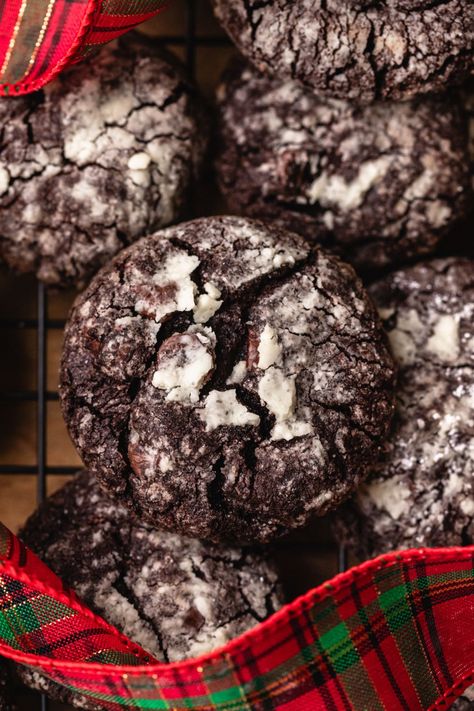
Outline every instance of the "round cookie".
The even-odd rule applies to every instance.
[[[206,145],[205,120],[195,92],[184,80],[182,70],[170,55],[162,55],[143,41],[127,40],[104,48],[100,54],[66,72],[41,92],[28,96],[1,100],[0,106],[0,258],[19,272],[34,271],[43,282],[58,286],[85,284],[95,271],[125,245],[148,233],[177,219],[185,207],[191,182],[197,174]]]
[[[0,660],[0,711],[15,711],[13,704],[12,691],[10,687],[10,680],[4,663]]]
[[[41,506],[28,521],[21,534],[23,540],[37,554],[70,586],[91,609],[116,627],[158,660],[174,662],[211,651],[251,628],[278,609],[281,603],[277,574],[259,552],[226,548],[150,529],[134,518],[129,511],[106,496],[90,473],[82,472]],[[37,674],[21,673],[23,680],[56,696],[59,688]],[[62,690],[62,701],[81,701],[66,690]],[[91,708],[89,702],[82,708]]]
[[[220,112],[219,143],[216,166],[220,187],[231,209],[237,212],[278,221],[314,241],[322,241],[361,268],[375,268],[429,253],[467,212],[470,195],[467,129],[464,113],[453,98],[426,98],[403,103],[380,102],[364,108],[345,101],[320,97],[296,82],[268,78],[238,61],[228,71],[218,92]]]
[[[472,70],[474,9],[470,0],[445,0],[441,2],[401,0],[384,2],[325,0],[304,0],[289,3],[285,0],[271,0],[262,3],[245,0],[212,0],[216,15],[239,49],[260,71],[284,80],[289,78],[298,80],[318,93],[367,103],[377,99],[405,99],[424,93],[442,90],[446,85],[459,82]]]
[[[338,505],[353,489],[378,450],[392,415],[394,368],[376,312],[353,269],[289,232],[244,218],[216,217],[192,221],[157,233],[123,251],[99,273],[75,303],[66,328],[60,388],[63,411],[71,436],[87,466],[97,473],[101,483],[153,525],[210,540],[266,541]]]
[[[402,548],[472,544],[474,536],[474,260],[450,258],[425,263],[390,275],[372,287],[371,292],[386,326],[394,357],[399,364],[398,402],[392,431],[386,445],[386,452],[352,502],[343,509],[344,515],[337,525],[346,540],[364,557]]]

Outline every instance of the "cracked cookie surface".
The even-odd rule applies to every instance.
[[[128,39],[117,46],[107,46],[90,62],[84,62],[65,73],[39,93],[0,101],[0,257],[17,271],[34,271],[43,282],[59,286],[84,284],[93,273],[125,245],[150,232],[173,222],[183,211],[191,182],[197,176],[206,145],[206,122],[194,90],[184,81],[181,68],[173,59],[140,41]]]
[[[414,1],[408,0],[382,2],[327,0],[302,0],[290,3],[285,0],[212,0],[216,15],[239,49],[259,70],[282,79],[296,79],[322,94],[366,102],[379,98],[406,99],[418,94],[442,90],[447,84],[461,81],[472,70],[474,8],[469,0]]]
[[[305,243],[298,235],[245,218],[224,217],[199,219],[158,232],[123,251],[99,273],[75,303],[66,328],[60,388],[63,411],[71,436],[87,466],[96,472],[102,484],[152,524],[189,535],[212,540],[265,541],[302,524],[313,514],[322,514],[345,498],[363,475],[387,431],[392,414],[394,368],[376,312],[353,269],[335,257]]]
[[[362,108],[341,100],[319,97],[296,82],[270,79],[239,61],[231,65],[219,90],[219,149],[215,160],[220,186],[232,211],[274,220],[314,241],[321,241],[342,254],[352,263],[364,268],[376,268],[429,253],[467,212],[470,194],[467,126],[464,114],[453,98],[425,98],[398,104],[381,102]]]
[[[451,258],[424,263],[393,274],[372,286],[371,292],[386,326],[394,357],[400,368],[396,410],[392,431],[386,442],[386,452],[352,502],[343,509],[344,515],[337,524],[344,536],[364,557],[401,548],[471,544],[474,537],[474,261]]]
[[[128,510],[106,496],[89,472],[81,472],[75,479],[46,501],[28,521],[21,534],[22,538],[88,606],[160,661],[177,661],[213,650],[252,627],[276,611],[281,603],[278,579],[273,567],[257,551],[227,548],[150,529],[138,522]],[[40,675],[24,672],[21,678],[37,686],[40,682]],[[63,701],[82,701],[64,690]],[[47,690],[57,695],[61,688],[46,686]]]

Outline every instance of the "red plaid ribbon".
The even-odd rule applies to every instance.
[[[115,38],[156,14],[165,5],[165,0],[0,0],[0,94],[23,94],[39,89],[52,79],[67,66],[85,56],[102,44]]]
[[[212,711],[311,711],[325,710],[419,711],[447,709],[474,679],[474,547],[416,550],[386,555],[363,564],[304,595],[249,632],[208,656],[172,664],[158,663],[112,627],[88,610],[62,582],[0,523],[0,653],[17,662],[39,670],[58,683],[80,693],[111,711],[125,708]]]

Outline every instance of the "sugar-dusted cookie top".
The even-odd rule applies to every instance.
[[[125,245],[176,220],[185,207],[190,184],[198,172],[206,143],[205,120],[195,92],[187,83],[178,62],[141,41],[127,39],[114,46],[107,46],[92,60],[73,67],[42,91],[26,97],[3,99],[0,103],[0,258],[17,271],[34,271],[40,280],[56,286],[84,285],[95,271]]]
[[[470,0],[420,0],[308,0],[289,2],[285,0],[212,0],[216,15],[239,49],[258,69],[281,80],[293,78],[322,94],[368,103],[376,99],[406,99],[418,94],[441,90],[448,84],[460,81],[472,71],[474,8]]]
[[[364,108],[347,101],[325,97],[293,80],[271,79],[240,61],[230,65],[218,91],[219,119],[219,143],[215,161],[220,186],[230,208],[236,212],[273,220],[337,251],[358,267],[374,269],[420,257],[434,250],[443,238],[454,230],[470,208],[471,198],[467,125],[460,101],[455,96],[425,97],[403,102],[377,102]]]
[[[392,415],[394,369],[376,311],[353,270],[337,258],[307,244],[296,235],[243,217],[204,218],[173,227],[141,240],[123,252],[95,278],[75,303],[66,330],[60,389],[64,415],[75,444],[87,465],[96,471],[102,484],[133,506],[147,521],[167,529],[214,540],[267,540],[337,505],[354,487],[377,452]]]
[[[93,610],[160,661],[177,661],[209,652],[249,629],[278,609],[281,599],[276,571],[260,552],[219,546],[152,529],[136,519],[128,509],[107,497],[89,472],[82,472],[71,482],[41,505],[28,521],[22,532],[22,538],[79,596]],[[25,669],[21,674],[24,681],[36,688],[41,688],[55,698],[95,711],[95,704],[58,686],[39,674]]]
[[[371,292],[387,330],[393,355],[399,366],[397,405],[392,431],[387,440],[385,453],[345,512],[345,534],[364,556],[401,548],[468,544],[473,542],[474,531],[474,260],[450,258],[427,262],[392,274],[372,287]]]

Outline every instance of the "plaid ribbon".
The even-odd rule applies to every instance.
[[[0,0],[0,94],[6,95],[27,93],[41,88],[67,66],[86,56],[101,45],[115,38],[156,14],[163,6],[166,0]]]
[[[171,664],[159,663],[89,610],[18,539],[0,524],[0,654],[33,668],[112,711],[125,708],[209,711],[340,711],[422,711],[448,708],[474,679],[474,547],[414,550],[386,555],[363,564],[304,595],[249,632],[215,652],[199,658]]]

